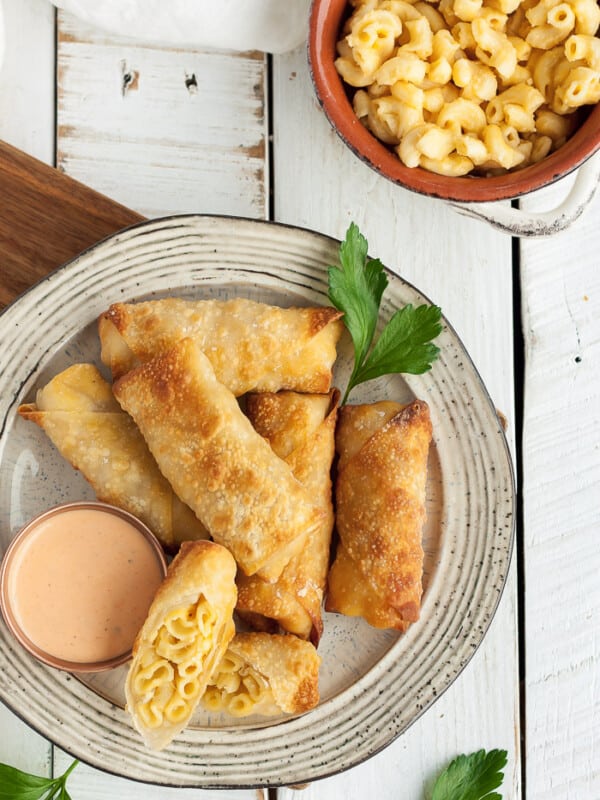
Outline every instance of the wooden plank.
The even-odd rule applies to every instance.
[[[47,163],[54,162],[54,106],[55,20],[53,7],[45,0],[22,0],[18,3],[2,3],[5,40],[4,60],[0,66],[0,140],[4,139]],[[52,749],[47,741],[35,733],[5,706],[0,702],[0,761],[40,775],[50,775]],[[3,244],[2,228],[6,207],[4,200],[4,178],[0,172],[0,248]],[[7,266],[2,253],[0,257],[0,285],[4,284]]]
[[[371,252],[438,302],[464,341],[482,375],[497,406],[507,415],[513,439],[512,291],[510,239],[481,223],[460,217],[442,203],[417,196],[378,178],[345,148],[320,111],[311,87],[304,49],[274,59],[274,199],[276,220],[305,226],[341,238],[353,219],[368,237]],[[302,800],[362,800],[366,796],[386,800],[423,797],[438,772],[458,753],[493,747],[507,748],[510,756],[504,786],[504,797],[520,797],[519,704],[515,572],[512,568],[503,598],[488,635],[465,671],[429,711],[388,748],[365,763],[337,777],[316,782],[303,791]],[[297,795],[282,789],[280,796],[290,800]]]
[[[268,184],[266,98],[266,58],[261,52],[240,53],[160,48],[112,37],[59,11],[57,165],[68,174],[148,217],[185,212],[207,212],[262,218],[268,214]]]
[[[11,146],[0,142],[0,185],[2,189],[0,200],[0,252],[2,259],[2,279],[0,283],[0,307],[10,302],[23,291],[49,272],[101,239],[122,228],[140,221],[142,217]]]
[[[5,48],[4,59],[0,66],[0,139],[5,141],[48,164],[54,164],[54,131],[55,109],[54,96],[55,74],[55,14],[53,6],[45,0],[21,0],[17,3],[3,3],[5,37]]]
[[[526,718],[527,797],[531,800],[600,797],[600,760],[596,752],[600,736],[600,640],[596,632],[600,605],[600,551],[598,547],[600,462],[600,273],[598,269],[600,195],[596,196],[591,206],[570,229],[550,239],[521,243],[521,270],[526,363],[523,458],[525,548]],[[527,210],[538,211],[553,207],[571,184],[571,178],[522,202]]]
[[[268,791],[263,789],[251,790],[229,790],[225,793],[221,790],[202,790],[161,787],[132,781],[106,774],[84,764],[79,764],[69,778],[68,786],[71,796],[80,800],[138,800],[196,800],[268,800]],[[72,762],[72,757],[55,748],[55,756],[54,775],[62,774]]]

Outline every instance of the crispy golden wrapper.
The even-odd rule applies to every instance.
[[[99,333],[102,346],[101,357],[116,379],[133,367],[169,349],[183,338],[190,337],[206,355],[214,368],[217,379],[238,396],[250,391],[276,391],[283,388],[306,392],[327,392],[330,387],[337,343],[342,331],[341,312],[329,307],[307,308],[282,308],[240,298],[224,301],[213,300],[189,301],[177,297],[131,304],[116,303],[99,318]]]
[[[322,603],[329,562],[331,537],[334,519],[332,502],[331,469],[335,447],[335,430],[339,392],[334,390],[324,395],[287,392],[248,395],[246,413],[257,431],[268,440],[275,453],[288,463],[297,479],[307,488],[313,501],[323,512],[322,522],[309,536],[301,552],[290,560],[276,583],[268,583],[255,576],[238,575],[238,598],[237,611],[252,627],[273,632],[280,627],[317,645],[323,630]]]
[[[236,598],[235,575],[236,567],[233,557],[224,547],[210,541],[184,542],[169,568],[168,573],[157,592],[133,647],[133,657],[126,680],[125,689],[127,709],[137,730],[151,749],[162,750],[186,726],[235,633],[233,614]]]
[[[309,493],[294,476],[290,467],[275,455],[269,445],[254,429],[242,412],[233,394],[217,380],[209,361],[190,338],[179,341],[171,350],[133,370],[117,381],[113,388],[119,403],[134,418],[161,470],[176,492],[193,510],[207,528],[214,540],[230,549],[242,571],[249,575],[257,573],[268,580],[275,580],[288,562],[300,549],[309,534],[320,524],[322,512],[312,504]]]
[[[329,573],[326,609],[352,616],[361,616],[376,628],[394,628],[404,632],[419,617],[422,588],[423,551],[421,537],[425,514],[425,497],[428,451],[432,433],[428,405],[419,399],[405,406],[389,402],[341,407],[335,446],[339,455],[335,490],[336,504],[336,526],[339,538],[335,561]]]
[[[94,489],[97,498],[134,514],[148,526],[167,549],[176,550],[182,540],[207,538],[207,531],[188,506],[182,503],[160,471],[135,423],[120,407],[113,395],[111,387],[93,364],[81,363],[73,365],[57,375],[44,388],[38,390],[35,403],[21,405],[18,412],[23,418],[34,422],[42,428],[66,460],[81,472]]]
[[[269,716],[281,713],[296,714],[303,713],[315,707],[319,701],[318,677],[321,660],[312,644],[293,636],[254,632],[236,634],[214,674],[202,699],[203,706],[211,711],[223,711],[237,717],[242,717],[254,714]]]

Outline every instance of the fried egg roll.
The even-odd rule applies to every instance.
[[[111,306],[99,319],[102,361],[111,369],[114,378],[118,378],[133,367],[149,360],[170,348],[183,338],[191,337],[212,363],[218,382],[225,384],[237,397],[249,391],[276,391],[283,388],[306,392],[327,392],[330,387],[337,343],[342,331],[341,312],[329,307],[307,308],[281,308],[241,298],[224,301],[213,300],[191,301],[178,298],[167,298],[131,304],[118,303]]]
[[[328,576],[327,610],[363,618],[376,628],[393,628],[404,632],[419,617],[422,588],[423,552],[421,537],[425,516],[425,498],[428,451],[432,433],[428,406],[425,402],[417,400],[405,406],[389,402],[341,407],[336,437],[336,449],[339,456],[335,489],[336,509],[336,526],[339,538],[335,560]]]
[[[66,460],[85,477],[92,486],[98,499],[132,513],[144,522],[167,549],[176,550],[182,540],[208,537],[207,531],[188,506],[182,503],[160,471],[135,423],[120,407],[113,395],[111,387],[93,364],[82,363],[73,365],[57,375],[36,394],[36,402],[19,406],[19,414],[42,428]]]
[[[120,404],[135,420],[160,468],[180,498],[188,504],[207,528],[214,540],[227,547],[233,554],[241,570],[247,575],[258,574],[267,580],[275,580],[288,562],[302,547],[308,535],[320,524],[322,513],[312,502],[309,493],[294,476],[290,467],[274,453],[269,445],[254,429],[241,410],[233,394],[217,380],[210,362],[191,339],[187,338],[180,341],[169,351],[131,371],[115,383],[113,389]]]
[[[305,712],[315,707],[319,701],[318,678],[320,659],[313,645],[294,636],[255,632],[236,634],[210,681],[202,700],[204,707],[211,711],[223,711],[233,716],[240,717],[256,714],[268,716],[283,713],[296,714]]]
[[[145,621],[134,643],[133,654],[125,685],[126,707],[136,728],[150,748],[160,750],[167,746],[187,724],[235,633],[233,614],[236,598],[235,576],[236,568],[234,559],[224,547],[209,541],[183,542],[155,596]]]
[[[309,536],[301,552],[292,558],[275,583],[268,583],[255,576],[238,575],[238,598],[237,611],[252,627],[273,632],[279,628],[311,641],[317,645],[323,630],[322,603],[329,561],[331,537],[334,517],[332,500],[331,469],[335,447],[334,440],[339,392],[333,389],[329,394],[323,395],[288,392],[252,394],[247,397],[246,412],[254,427],[270,444],[275,453],[288,463],[297,479],[307,488],[313,501],[323,512],[323,519]]]

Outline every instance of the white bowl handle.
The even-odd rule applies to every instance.
[[[575,180],[567,196],[559,206],[547,212],[529,213],[508,205],[494,202],[469,204],[457,203],[450,204],[458,213],[483,220],[503,231],[517,237],[537,237],[553,235],[567,228],[580,216],[591,200],[600,181],[600,150],[580,167]]]

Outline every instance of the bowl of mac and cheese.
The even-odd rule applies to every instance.
[[[549,184],[575,170],[600,147],[600,8],[596,0],[351,0],[314,0],[311,12],[309,39],[309,61],[316,94],[333,128],[358,157],[387,179],[420,193],[454,201],[475,202],[514,198]]]

